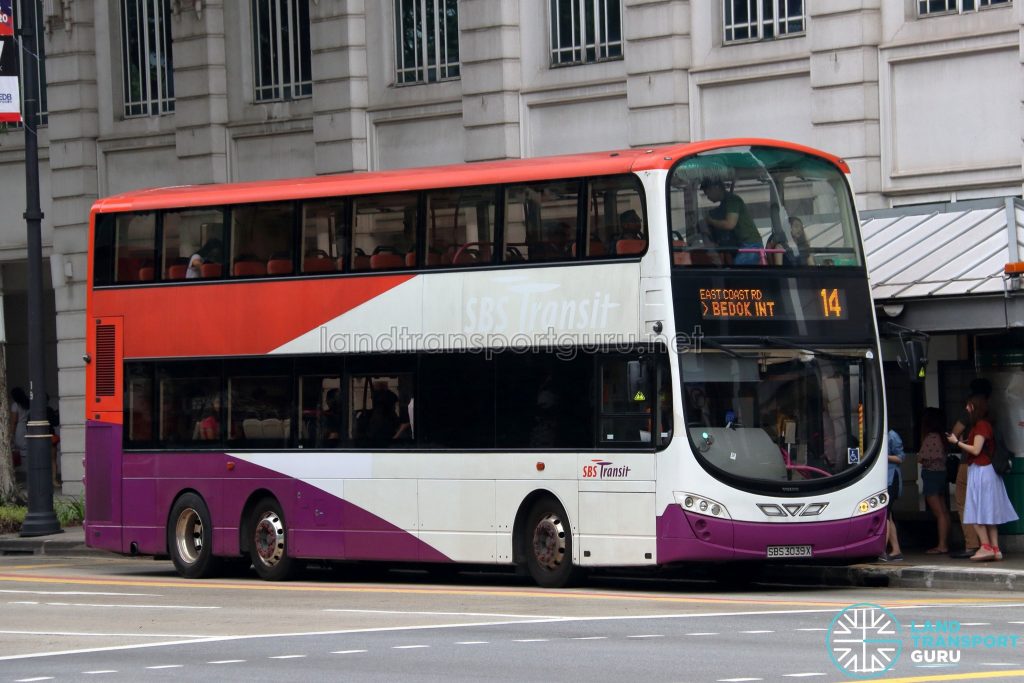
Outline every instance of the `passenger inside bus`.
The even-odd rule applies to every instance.
[[[736,254],[733,260],[734,265],[757,265],[762,263],[764,245],[759,232],[743,200],[729,188],[725,187],[725,182],[717,178],[704,178],[700,184],[700,189],[711,202],[718,202],[718,206],[710,210],[705,217],[705,223],[710,227],[712,239],[718,247],[733,250]]]

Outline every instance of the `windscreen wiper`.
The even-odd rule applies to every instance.
[[[705,345],[714,349],[720,351],[733,358],[738,359],[743,359],[744,357],[730,348],[729,346],[710,338],[703,336],[699,338],[698,347]]]

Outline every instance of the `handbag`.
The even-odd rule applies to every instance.
[[[948,483],[953,484],[956,482],[961,461],[959,456],[951,453],[946,455],[946,477]]]

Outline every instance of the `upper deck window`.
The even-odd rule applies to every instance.
[[[223,276],[224,250],[224,211],[218,208],[204,209],[170,211],[163,213],[163,257],[162,278],[168,280],[203,279],[219,278]]]
[[[394,0],[395,22],[395,48],[396,83],[400,85],[418,84],[457,79],[460,75],[458,9],[457,0]]]
[[[992,7],[1007,6],[1012,5],[1011,0],[918,0],[918,12],[921,17],[945,14],[964,13]]]
[[[571,251],[577,232],[577,220],[581,183],[575,180],[512,186],[506,190],[504,247],[502,261],[509,262],[564,260]]]
[[[858,228],[849,191],[842,172],[826,160],[796,151],[771,148],[746,147],[716,150],[684,159],[673,168],[669,181],[673,265],[717,267],[740,266],[830,266],[863,266]]]
[[[426,214],[426,242],[425,265],[429,267],[464,266],[492,263],[494,253],[494,233],[498,201],[497,187],[474,187],[460,189],[444,190],[427,193]]]
[[[305,0],[252,0],[251,4],[255,93],[255,101],[260,102],[306,98],[312,96],[312,79],[310,35],[309,2]]]
[[[173,112],[175,108],[173,74],[172,47],[169,0],[122,0],[120,6],[122,74],[124,115],[128,117],[145,116],[154,116]]]
[[[641,186],[635,176],[613,176],[593,179],[588,183],[586,255],[590,258],[599,258],[611,255],[620,256],[643,253],[647,246],[647,232],[643,219],[644,215]]]
[[[804,4],[803,0],[723,0],[724,22],[724,43],[732,43],[765,40],[800,34],[806,32]]]
[[[551,66],[560,66],[589,63],[623,58],[623,48],[621,13],[621,0],[549,0],[550,24]]]
[[[290,203],[254,204],[238,206],[232,210],[231,251],[232,276],[287,275],[293,273],[292,245],[294,205]]]
[[[156,213],[133,213],[129,214],[109,214],[97,216],[96,225],[96,249],[94,261],[94,279],[97,285],[103,285],[152,281],[155,277],[153,244],[156,230]]]
[[[413,253],[413,266],[415,261],[418,196],[414,193],[362,196],[354,200],[352,238],[351,271],[402,269],[406,267],[406,257]]]

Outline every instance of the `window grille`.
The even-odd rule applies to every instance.
[[[35,62],[36,66],[36,85],[37,119],[38,125],[46,125],[48,121],[48,113],[44,42],[45,25],[43,21],[41,6],[33,0],[15,0],[13,10],[16,26],[24,26],[24,21],[30,21],[35,40],[38,58]],[[19,91],[21,99],[20,110],[23,117],[26,112],[24,102],[26,93],[24,88],[26,64],[32,60],[26,60],[20,37],[16,43],[17,49],[16,56],[21,87]],[[30,4],[35,8],[34,17],[24,17],[21,10],[25,4]],[[15,127],[21,127],[23,123],[7,124]]]
[[[970,12],[991,7],[1007,6],[1011,5],[1011,0],[919,0],[918,5],[919,16],[931,16],[941,14],[949,14]]]
[[[252,0],[253,44],[253,56],[255,75],[255,101],[260,102],[301,99],[312,96],[312,81],[309,8],[309,0]]]
[[[556,66],[588,63],[622,58],[623,52],[621,13],[621,0],[550,0],[550,21],[551,65]]]
[[[798,34],[803,34],[806,30],[806,20],[803,0],[727,0],[723,3],[724,15],[724,42],[731,43],[773,39]]]
[[[156,116],[173,112],[175,107],[169,0],[121,0],[121,51],[123,78],[124,117]]]
[[[395,0],[396,83],[401,85],[434,82],[460,78],[458,15],[457,0]]]

